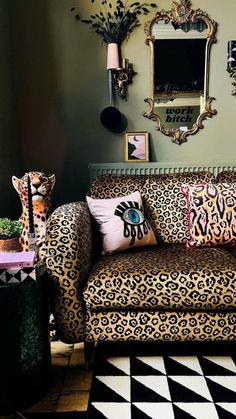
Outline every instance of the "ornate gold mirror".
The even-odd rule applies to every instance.
[[[173,0],[170,11],[162,10],[156,13],[153,19],[145,24],[146,44],[150,46],[151,58],[151,97],[144,100],[148,103],[148,109],[143,115],[157,123],[156,128],[165,135],[170,136],[174,143],[181,144],[187,141],[187,137],[196,133],[203,125],[203,121],[208,117],[212,117],[217,111],[210,106],[214,98],[209,96],[209,82],[210,50],[212,43],[216,41],[215,35],[217,28],[217,23],[209,17],[207,13],[199,9],[195,10],[191,9],[191,0]]]

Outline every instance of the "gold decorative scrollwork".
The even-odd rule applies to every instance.
[[[179,24],[184,23],[190,18],[191,11],[192,13],[193,11],[191,9],[191,1],[189,0],[184,1],[182,0],[174,0],[172,3],[171,12],[173,17],[173,21]]]
[[[153,112],[154,102],[152,98],[145,99],[145,102],[149,104],[149,109],[143,113],[144,116],[153,121],[157,123],[156,129],[161,131],[165,135],[171,137],[172,142],[179,145],[187,141],[187,136],[195,134],[198,130],[204,127],[203,122],[207,117],[211,118],[214,115],[216,115],[217,111],[211,108],[211,103],[215,98],[209,97],[205,106],[205,111],[200,114],[196,122],[189,131],[183,131],[177,128],[166,129],[162,123],[161,118],[157,114]]]
[[[127,68],[120,68],[113,70],[112,75],[112,79],[113,85],[119,96],[123,99],[127,100],[128,86],[128,85],[132,83],[133,78],[137,73],[133,70],[133,66],[128,64]]]
[[[235,89],[231,91],[233,92],[231,92],[233,96],[236,96],[236,70],[231,70],[230,73],[230,77],[234,79],[232,82],[232,84],[234,88]]]
[[[171,137],[172,141],[179,145],[187,141],[187,137],[196,133],[199,129],[203,128],[203,122],[206,118],[210,118],[217,113],[215,109],[212,109],[211,104],[214,98],[209,96],[209,76],[210,54],[210,47],[216,40],[217,23],[204,11],[200,9],[195,10],[191,9],[191,0],[173,0],[170,11],[162,10],[155,14],[154,18],[146,23],[144,29],[146,36],[146,44],[150,46],[151,56],[151,81],[152,97],[145,99],[145,101],[148,105],[148,109],[142,115],[156,123],[156,129],[161,131],[165,135]],[[202,97],[201,112],[192,127],[184,131],[179,128],[169,128],[165,127],[160,117],[155,111],[154,107],[155,103],[154,92],[154,46],[155,38],[153,32],[153,26],[161,22],[166,24],[171,23],[175,25],[191,24],[195,24],[199,22],[203,22],[207,28],[205,59],[204,90]],[[230,76],[235,78],[236,74]],[[236,88],[233,94],[236,94]],[[173,98],[175,93],[174,91],[173,91]]]

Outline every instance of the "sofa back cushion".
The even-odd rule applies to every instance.
[[[144,195],[145,210],[149,221],[158,239],[166,243],[184,243],[189,240],[188,221],[188,213],[185,196],[181,190],[182,184],[192,184],[201,182],[205,183],[214,182],[214,175],[210,172],[201,172],[197,173],[186,173],[168,174],[148,176],[144,185],[143,191]]]
[[[103,199],[121,197],[137,191],[142,195],[142,191],[144,182],[147,176],[141,175],[103,175],[96,178],[92,183],[90,189],[89,195],[93,198]]]
[[[140,192],[142,199],[144,208],[145,216],[149,222],[156,236],[158,241],[162,241],[168,243],[176,243],[174,242],[184,243],[189,240],[188,223],[188,214],[185,196],[181,190],[182,184],[189,184],[203,182],[205,183],[214,182],[214,175],[210,172],[200,172],[198,173],[183,173],[171,174],[149,175],[106,175],[96,178],[93,182],[90,189],[90,196],[94,198],[98,198],[102,199],[119,197],[133,192],[137,190]]]
[[[232,171],[228,170],[227,171],[223,171],[218,174],[216,180],[217,183],[236,183],[236,171]]]

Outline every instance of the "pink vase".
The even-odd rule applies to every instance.
[[[118,44],[114,43],[110,43],[108,44],[107,45],[107,70],[120,68],[119,67],[119,57]]]

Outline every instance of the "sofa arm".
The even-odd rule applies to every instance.
[[[84,314],[82,296],[82,287],[90,268],[92,257],[92,231],[89,211],[86,202],[75,202],[60,206],[52,213],[47,222],[46,231],[46,259],[45,261],[49,275],[53,285],[52,290],[52,310],[55,317],[56,326],[59,338],[66,343],[70,343],[82,341],[84,336]]]

